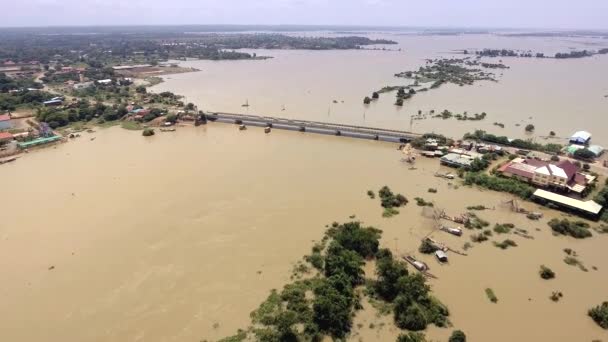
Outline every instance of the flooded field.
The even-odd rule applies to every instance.
[[[85,137],[45,150],[34,152],[0,168],[4,197],[0,227],[0,317],[0,341],[188,341],[217,340],[249,325],[249,314],[273,289],[282,287],[289,279],[293,264],[310,251],[313,240],[320,238],[329,222],[347,220],[350,215],[384,230],[382,243],[398,253],[415,252],[421,238],[433,231],[433,223],[412,200],[421,196],[452,215],[464,212],[466,206],[483,204],[497,209],[478,214],[492,223],[511,223],[532,233],[534,241],[510,235],[520,246],[502,251],[488,242],[472,247],[466,256],[451,255],[449,265],[440,266],[430,257],[426,259],[438,279],[430,281],[435,295],[451,308],[453,327],[464,330],[472,341],[589,341],[607,336],[586,314],[587,310],[607,299],[608,263],[605,246],[607,237],[598,235],[584,241],[552,236],[546,222],[557,213],[545,210],[545,218],[534,223],[502,206],[508,195],[455,186],[432,175],[440,169],[436,160],[419,160],[416,170],[408,170],[394,144],[279,131],[267,135],[255,127],[241,133],[232,125],[211,124],[143,138],[140,133],[114,128],[98,131],[94,142]],[[390,326],[391,317],[378,318],[368,304],[356,319],[352,340],[393,340],[399,332]],[[385,184],[411,200],[394,219],[382,219],[379,201],[367,198],[366,190],[377,190]],[[563,248],[573,248],[590,271],[584,272],[563,262]],[[434,237],[459,250],[469,239],[467,231],[462,239],[435,231]],[[558,274],[555,280],[544,281],[537,275],[541,263],[550,267]],[[427,337],[445,342],[452,329],[431,328]],[[232,89],[233,96],[261,90],[253,83]],[[483,290],[491,286],[500,302],[490,304]],[[557,304],[548,299],[552,291],[562,291],[565,297]],[[221,92],[221,83],[213,90],[202,83],[196,86],[200,92]],[[438,189],[436,195],[426,192],[430,187]],[[237,73],[225,64],[227,72]]]
[[[386,48],[402,51],[296,51],[260,50],[251,52],[275,57],[264,61],[189,61],[181,64],[199,69],[199,72],[168,76],[163,83],[154,87],[155,91],[169,90],[186,96],[186,100],[193,102],[206,110],[245,113],[363,125],[422,132],[436,132],[456,137],[478,129],[515,138],[534,138],[542,141],[553,130],[558,136],[551,142],[563,142],[576,130],[585,129],[594,133],[593,142],[607,147],[608,139],[597,127],[608,127],[608,120],[604,114],[608,111],[608,86],[605,81],[608,76],[608,55],[597,55],[589,58],[560,60],[553,59],[487,58],[482,60],[496,63],[500,60],[511,69],[494,70],[499,82],[485,81],[462,87],[451,84],[415,96],[401,108],[394,106],[395,93],[382,94],[379,100],[365,107],[362,98],[387,85],[408,85],[410,80],[392,77],[395,73],[418,69],[429,58],[464,56],[454,51],[489,48],[527,50],[551,55],[572,50],[597,49],[608,46],[608,42],[601,39],[559,38],[517,38],[488,35],[432,36],[386,34],[373,34],[373,38],[393,39],[399,43]],[[445,109],[460,113],[466,111],[470,114],[485,112],[489,115],[482,121],[464,121],[433,119],[410,122],[410,118],[420,110],[426,112],[434,109],[438,112]],[[524,127],[531,122],[536,128],[535,134],[525,134]],[[504,128],[494,126],[495,122],[505,124]],[[242,107],[247,102],[250,107]]]

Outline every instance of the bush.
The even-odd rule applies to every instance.
[[[495,227],[493,228],[494,232],[498,233],[499,234],[505,234],[510,233],[511,229],[515,228],[514,227],[514,225],[510,223],[505,223],[507,224],[495,224]]]
[[[539,273],[541,278],[546,280],[555,278],[555,273],[549,268],[543,265],[541,265]]]
[[[375,194],[372,190],[368,190],[367,193],[367,194],[370,199],[374,199],[375,198]]]
[[[571,236],[578,239],[587,238],[592,236],[592,234],[588,228],[591,227],[587,223],[580,221],[571,222],[567,219],[558,220],[556,217],[548,222],[548,224],[552,229],[556,233],[563,235]]]
[[[604,329],[608,329],[608,302],[603,302],[602,304],[589,310],[588,314],[598,325]]]
[[[428,241],[429,240],[424,239],[419,247],[419,252],[425,254],[431,254],[438,250],[433,244]]]
[[[466,336],[463,332],[459,330],[455,330],[450,337],[448,341],[449,342],[466,342]]]
[[[529,199],[536,189],[531,186],[511,178],[502,178],[494,176],[490,176],[483,173],[470,172],[465,175],[465,179],[464,181],[466,185],[472,185],[474,184],[491,190],[510,193],[518,196],[524,199]]]
[[[142,133],[143,136],[151,136],[155,134],[155,133],[154,129],[149,128],[145,128]]]
[[[495,294],[491,288],[486,288],[485,291],[488,298],[492,303],[497,303],[498,301],[498,299]]]
[[[506,249],[510,247],[516,247],[517,245],[515,241],[509,239],[505,239],[503,242],[497,243],[499,242],[494,242],[494,245],[499,248],[504,249]]]
[[[525,127],[525,131],[528,132],[533,132],[535,130],[535,126],[531,124],[529,124]]]
[[[397,339],[397,342],[426,342],[426,339],[424,334],[415,332],[409,332],[406,334],[400,334]]]

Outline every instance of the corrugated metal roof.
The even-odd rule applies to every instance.
[[[571,139],[575,140],[578,139],[588,140],[591,138],[591,134],[589,132],[585,131],[577,131],[572,135]]]
[[[540,198],[548,200],[556,203],[565,205],[569,207],[577,209],[597,215],[601,211],[603,207],[599,204],[591,200],[587,201],[583,201],[572,198],[554,193],[540,189],[539,189],[534,192],[534,196]]]

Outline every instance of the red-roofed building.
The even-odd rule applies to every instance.
[[[9,142],[13,140],[13,136],[11,133],[5,132],[0,132],[0,144],[3,144]]]
[[[580,193],[585,189],[587,185],[595,179],[595,177],[579,173],[579,168],[573,163],[567,160],[564,160],[554,164],[543,161],[532,159],[517,158],[497,169],[504,177],[510,177],[542,187],[555,188],[564,191],[572,191]]]

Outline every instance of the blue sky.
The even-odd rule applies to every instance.
[[[13,1],[5,0],[0,6],[4,15],[0,19],[0,26],[60,26],[83,25],[131,25],[180,24],[320,24],[343,25],[428,26],[550,28],[608,29],[608,0],[414,0],[213,0],[21,0]]]

